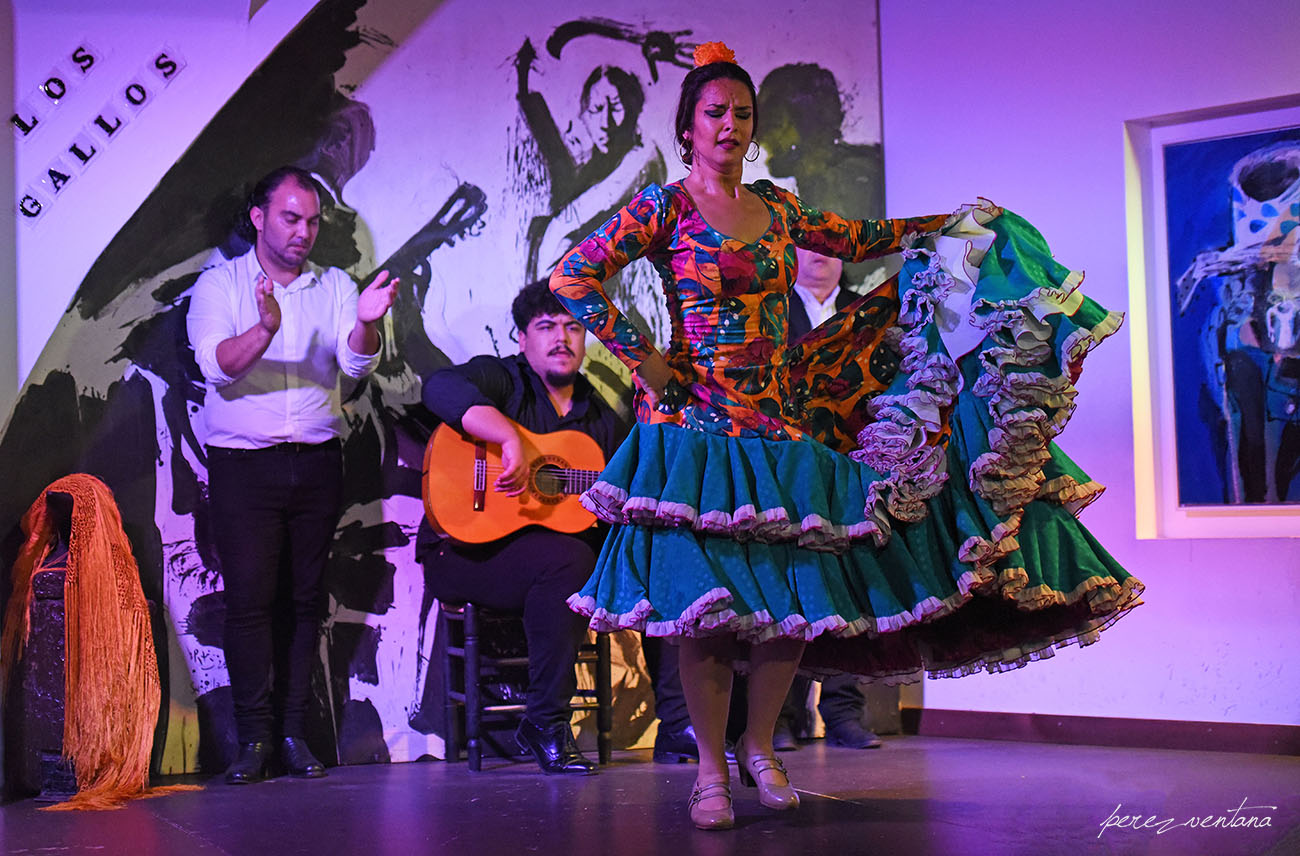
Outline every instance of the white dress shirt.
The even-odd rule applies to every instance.
[[[321,443],[339,436],[342,426],[338,372],[358,379],[373,370],[379,362],[379,351],[370,356],[355,354],[346,341],[355,325],[358,293],[355,283],[342,270],[305,265],[302,274],[286,287],[275,283],[273,294],[281,309],[281,325],[264,354],[242,378],[234,379],[221,370],[215,353],[220,342],[245,332],[260,320],[254,286],[261,269],[254,249],[203,272],[192,289],[187,324],[190,341],[207,386],[200,439],[209,446],[246,449],[261,448],[284,442]]]
[[[793,286],[802,302],[810,321],[810,329],[815,328],[828,319],[836,312],[836,300],[840,291],[840,286],[836,285],[829,293],[824,301],[820,301],[806,288],[796,282]]]

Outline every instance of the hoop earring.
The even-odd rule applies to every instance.
[[[685,139],[680,143],[679,156],[684,164],[690,165],[693,157],[693,145],[690,139]]]
[[[748,162],[753,162],[757,160],[761,153],[761,149],[755,140],[751,140],[750,146],[752,149],[752,155],[748,150],[744,158]]]

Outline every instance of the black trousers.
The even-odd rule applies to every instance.
[[[642,636],[642,646],[655,698],[655,712],[660,721],[660,732],[681,732],[691,725],[679,674],[679,646],[668,642],[663,637]]]
[[[822,683],[818,706],[818,711],[828,728],[843,722],[853,721],[864,725],[865,699],[859,679],[852,674],[841,674],[825,679]],[[797,676],[783,706],[782,715],[794,723],[802,723],[807,717],[804,705],[811,687],[811,678]]]
[[[526,716],[536,727],[543,728],[571,719],[570,701],[576,689],[575,667],[578,648],[586,634],[586,619],[569,610],[565,600],[581,588],[595,568],[596,554],[589,542],[579,537],[531,527],[488,545],[465,545],[443,540],[423,555],[426,585],[434,597],[449,603],[471,602],[490,609],[521,612],[529,658],[529,685],[527,689]]]
[[[239,742],[252,742],[280,736],[303,737],[310,690],[310,680],[323,604],[321,583],[340,513],[342,474],[340,444],[336,441],[319,445],[287,444],[256,450],[209,448],[209,490],[212,535],[223,576],[225,592],[225,651]],[[275,712],[281,713],[278,729]]]

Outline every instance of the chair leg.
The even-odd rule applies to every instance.
[[[464,607],[464,622],[466,738],[469,770],[476,772],[480,771],[482,755],[481,731],[482,717],[482,702],[480,690],[480,667],[479,626],[477,608],[472,604],[466,603]]]
[[[452,697],[454,686],[453,671],[456,667],[455,660],[449,650],[453,645],[454,640],[450,636],[452,626],[455,622],[448,617],[439,604],[437,632],[442,635],[443,644],[448,650],[444,657],[443,680],[444,715],[445,722],[444,753],[446,762],[459,762],[462,742],[460,723],[460,707]]]
[[[612,706],[611,655],[609,633],[597,633],[596,689],[598,706],[597,715],[598,739],[598,757],[601,764],[609,763],[611,754]]]

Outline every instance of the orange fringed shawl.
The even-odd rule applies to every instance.
[[[15,664],[28,640],[32,579],[56,538],[56,523],[47,509],[46,495],[53,491],[72,495],[73,507],[64,594],[66,627],[64,756],[73,761],[79,790],[73,798],[51,809],[116,809],[126,800],[147,795],[151,746],[160,703],[160,682],[149,616],[134,558],[111,492],[103,482],[89,475],[73,474],[51,483],[23,517],[22,526],[26,539],[14,567],[12,595],[7,608],[0,644],[3,664]]]

